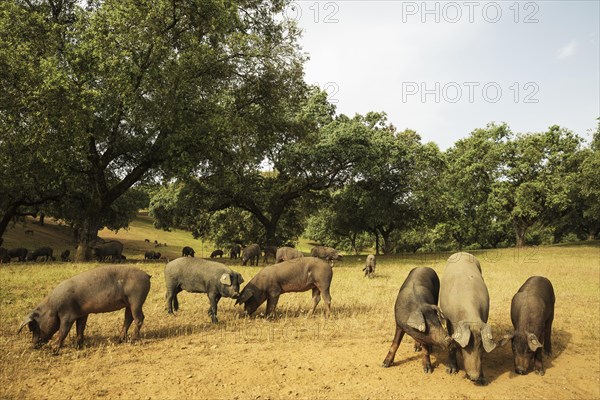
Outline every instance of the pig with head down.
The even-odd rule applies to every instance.
[[[551,333],[554,314],[555,296],[552,284],[547,278],[540,276],[532,276],[525,282],[514,296],[511,303],[511,318],[514,328],[514,332],[504,337],[501,342],[501,346],[510,340],[512,347],[516,374],[526,375],[532,366],[535,372],[540,375],[544,375],[545,371],[542,361],[542,350],[548,355],[552,353],[551,338]]]
[[[140,338],[140,332],[144,319],[142,308],[150,289],[150,276],[137,268],[111,265],[88,270],[62,282],[30,313],[20,327],[19,332],[27,325],[32,334],[33,345],[37,348],[48,342],[57,331],[59,332],[54,351],[57,355],[74,322],[76,324],[77,338],[77,347],[81,348],[83,344],[85,326],[89,314],[110,312],[125,308],[125,317],[119,341],[125,341],[130,324],[135,323],[132,341]]]
[[[430,374],[433,370],[430,358],[430,354],[433,345],[438,345],[446,349],[452,341],[445,328],[445,317],[437,306],[440,283],[439,279],[435,271],[428,267],[419,267],[411,270],[400,289],[396,300],[395,307],[396,333],[389,351],[383,363],[386,368],[392,365],[397,350],[405,333],[411,336],[417,344],[416,349],[425,348],[422,360],[423,371]]]
[[[465,370],[469,379],[479,384],[485,384],[482,363],[482,357],[484,352],[490,352],[497,346],[493,340],[491,327],[487,324],[489,312],[489,294],[483,278],[479,261],[472,254],[462,252],[452,255],[447,262],[442,277],[440,287],[439,306],[446,318],[449,333],[456,344],[449,347],[449,361],[448,373],[456,373],[458,369],[456,354],[459,348],[461,352]]]
[[[186,257],[180,257],[168,263],[165,268],[166,297],[168,314],[178,310],[179,306],[177,294],[184,290],[193,293],[206,293],[209,299],[210,305],[208,313],[213,323],[217,323],[217,304],[222,297],[234,298],[238,298],[240,291],[240,285],[244,281],[241,275],[220,263],[196,258]]]
[[[313,306],[309,314],[313,314],[322,296],[324,300],[326,316],[330,315],[331,296],[329,291],[333,274],[331,266],[326,262],[314,257],[302,257],[265,267],[255,275],[245,287],[235,304],[244,304],[244,310],[249,315],[253,314],[263,302],[267,301],[266,313],[267,317],[273,317],[280,295],[289,292],[301,292],[312,290]]]

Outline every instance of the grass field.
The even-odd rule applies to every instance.
[[[435,254],[418,257],[379,257],[375,279],[364,279],[360,270],[365,257],[349,257],[335,268],[331,291],[333,316],[325,320],[320,305],[316,317],[305,316],[310,303],[310,293],[286,294],[280,299],[277,319],[272,321],[259,317],[245,318],[240,307],[234,307],[232,299],[222,299],[219,305],[220,324],[212,325],[207,314],[208,302],[205,295],[182,293],[180,297],[181,311],[175,316],[168,316],[164,310],[163,263],[140,263],[136,265],[152,275],[152,289],[144,307],[146,318],[141,343],[116,345],[116,339],[122,320],[122,312],[92,315],[88,321],[85,349],[74,349],[74,327],[60,356],[52,356],[49,346],[36,351],[30,348],[30,334],[15,335],[20,322],[58,282],[86,269],[93,268],[96,264],[10,264],[0,266],[0,352],[0,398],[237,398],[499,398],[600,398],[599,314],[600,306],[600,246],[566,246],[479,253],[491,298],[491,322],[497,340],[510,330],[509,308],[512,296],[528,276],[544,275],[553,282],[557,297],[553,339],[554,355],[545,361],[546,375],[515,376],[509,347],[498,349],[484,358],[484,370],[489,383],[486,387],[473,386],[460,372],[456,377],[445,374],[446,353],[436,350],[432,359],[435,370],[432,375],[423,375],[418,355],[412,352],[412,340],[405,337],[392,368],[384,369],[379,366],[387,353],[393,334],[393,306],[398,289],[411,267],[430,265],[441,275],[447,254]],[[248,281],[260,268],[233,266]]]
[[[207,296],[200,294],[180,293],[180,312],[174,317],[164,311],[164,263],[136,263],[138,267],[152,275],[152,287],[144,308],[146,318],[140,343],[115,344],[123,316],[122,311],[89,317],[84,349],[76,351],[74,327],[59,356],[53,356],[49,346],[33,351],[30,333],[15,334],[20,322],[60,281],[98,264],[34,263],[0,265],[0,399],[47,398],[133,398],[152,399],[175,398],[235,398],[239,399],[320,398],[392,399],[397,398],[555,398],[600,399],[600,247],[597,242],[590,244],[475,252],[481,263],[491,300],[490,320],[496,340],[511,330],[509,313],[511,297],[530,275],[544,275],[552,281],[557,297],[553,334],[553,356],[544,359],[546,376],[514,374],[510,346],[499,348],[484,357],[484,371],[489,384],[483,387],[475,386],[465,378],[463,371],[452,377],[445,373],[447,354],[436,348],[432,357],[434,373],[428,376],[422,372],[419,355],[412,351],[412,339],[405,337],[392,368],[380,368],[394,334],[393,306],[398,289],[410,270],[417,266],[432,266],[441,276],[448,254],[379,257],[375,279],[362,278],[363,257],[348,256],[334,268],[332,287],[332,318],[324,318],[321,304],[314,318],[305,314],[310,306],[310,293],[286,294],[280,298],[277,318],[269,321],[259,316],[247,318],[231,299],[222,299],[219,305],[219,324],[210,324]],[[128,231],[119,232],[116,237],[126,243],[131,255],[147,246],[142,240],[161,237],[176,254],[184,244],[196,244],[183,232],[159,233],[170,237],[152,235],[157,232],[142,218]],[[238,266],[228,259],[222,259],[248,280],[261,268]]]

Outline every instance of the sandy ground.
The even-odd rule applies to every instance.
[[[447,353],[435,350],[432,360],[435,370],[428,376],[421,370],[420,353],[413,352],[412,339],[404,339],[393,366],[387,369],[380,367],[392,338],[392,329],[366,330],[360,318],[344,321],[319,317],[309,318],[302,315],[269,321],[259,318],[196,328],[184,321],[193,315],[182,313],[176,317],[181,323],[177,331],[155,330],[148,324],[144,340],[134,344],[113,344],[115,337],[95,336],[93,323],[85,350],[78,351],[73,348],[73,332],[60,356],[52,356],[48,348],[33,352],[21,337],[19,348],[2,355],[4,361],[20,365],[12,373],[13,377],[0,388],[0,397],[17,399],[84,398],[162,399],[173,398],[277,399],[284,398],[328,399],[337,398],[365,399],[428,398],[560,398],[591,399],[600,398],[600,368],[597,348],[582,348],[578,343],[578,338],[561,331],[555,333],[554,356],[545,359],[546,375],[542,377],[532,373],[520,377],[513,372],[509,345],[484,357],[484,369],[488,382],[487,386],[476,386],[466,379],[463,371],[450,377],[445,371]],[[224,314],[237,318],[238,310],[232,307]]]

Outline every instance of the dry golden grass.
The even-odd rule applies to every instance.
[[[544,275],[552,281],[557,296],[553,336],[554,356],[545,360],[547,371],[545,378],[530,374],[524,377],[514,376],[509,346],[496,350],[485,358],[484,369],[491,384],[482,388],[474,386],[462,376],[448,376],[444,373],[446,356],[441,350],[434,354],[434,375],[424,375],[408,338],[401,346],[394,367],[387,369],[378,367],[388,350],[394,332],[393,305],[399,288],[409,271],[416,266],[431,266],[441,275],[448,254],[379,257],[375,279],[364,279],[361,270],[365,257],[347,257],[335,267],[331,291],[333,316],[325,320],[320,305],[315,318],[305,314],[310,306],[310,293],[285,294],[279,299],[278,318],[273,321],[258,317],[245,318],[232,299],[222,299],[219,305],[219,324],[212,325],[207,314],[208,302],[205,294],[180,293],[180,312],[174,317],[164,311],[164,263],[138,263],[138,267],[152,275],[152,287],[144,308],[146,319],[141,343],[117,345],[115,341],[122,321],[122,312],[89,316],[85,348],[79,351],[74,349],[74,327],[59,357],[52,356],[48,346],[38,351],[30,348],[30,334],[15,335],[20,322],[57,283],[96,264],[9,264],[0,266],[0,398],[95,398],[100,396],[131,398],[325,398],[510,398],[520,397],[547,398],[600,398],[600,392],[600,245],[564,246],[477,252],[491,296],[490,320],[497,340],[511,329],[509,312],[511,297],[530,275]],[[223,259],[248,281],[260,268],[242,267]],[[257,313],[264,312],[264,304]]]

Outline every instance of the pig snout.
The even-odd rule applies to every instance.
[[[515,372],[520,375],[525,375],[527,374],[527,370],[524,368],[520,366],[518,366],[515,368]]]
[[[478,377],[473,377],[469,375],[468,377],[471,381],[477,385],[481,386],[485,386],[487,383],[483,375],[479,375]]]

